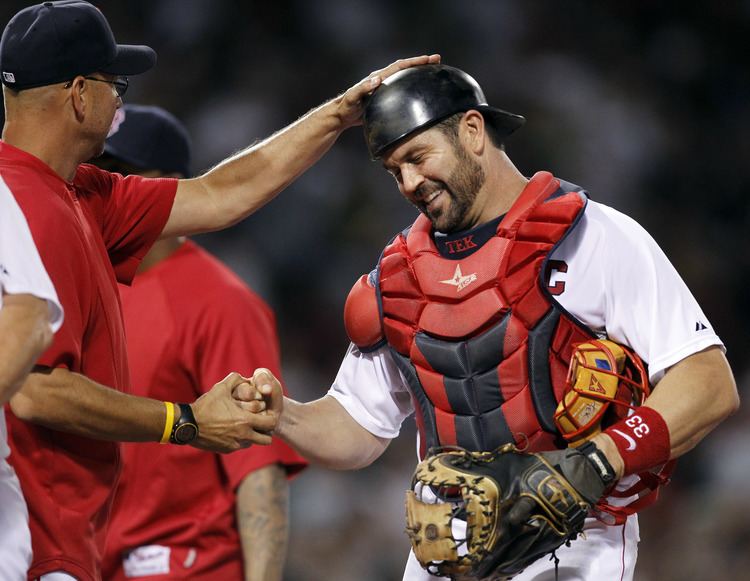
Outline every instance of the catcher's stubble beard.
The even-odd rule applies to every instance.
[[[446,181],[437,181],[426,179],[419,187],[416,192],[420,200],[424,200],[429,194],[442,188],[449,197],[450,201],[445,212],[441,207],[433,211],[428,210],[426,205],[421,201],[414,203],[418,210],[429,218],[435,230],[444,233],[451,233],[467,229],[471,226],[469,212],[476,200],[479,191],[485,183],[486,177],[484,170],[480,164],[474,160],[460,143],[453,143],[453,150],[456,162],[452,171]]]

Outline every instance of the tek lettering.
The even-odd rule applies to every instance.
[[[449,254],[454,254],[459,252],[463,252],[477,246],[473,241],[473,235],[470,235],[458,240],[446,241],[445,244],[448,250]]]

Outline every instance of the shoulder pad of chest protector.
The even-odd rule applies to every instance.
[[[347,298],[344,309],[344,320],[347,333],[351,341],[363,352],[371,351],[380,347],[385,343],[379,312],[373,272],[369,275],[362,275],[353,286]]]

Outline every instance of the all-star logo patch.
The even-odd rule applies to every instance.
[[[460,263],[456,267],[453,278],[439,281],[440,283],[452,285],[457,287],[457,292],[459,292],[478,279],[476,273],[465,275],[462,274]]]

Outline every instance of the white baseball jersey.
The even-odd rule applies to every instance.
[[[675,269],[650,235],[635,221],[621,213],[600,203],[589,201],[578,225],[551,255],[549,264],[554,268],[548,283],[562,307],[601,336],[629,346],[648,364],[651,383],[655,386],[667,369],[686,357],[714,345],[723,346],[697,302]],[[351,344],[328,395],[333,396],[362,427],[379,437],[393,438],[398,435],[402,423],[414,410],[407,384],[395,364],[387,347],[364,354]],[[593,537],[601,540],[601,547],[609,546],[613,538],[622,551],[623,579],[631,579],[637,550],[637,519],[632,516],[625,527],[609,527]],[[591,560],[612,557],[605,551],[593,552],[594,539],[585,545],[587,567],[592,571],[605,563],[591,565]],[[413,581],[432,578],[418,566],[407,568],[406,580]],[[576,548],[584,545],[579,539],[558,556],[576,562]],[[590,576],[579,571],[578,576],[571,572],[565,579],[599,579],[616,577]],[[555,566],[543,559],[533,565],[548,569]],[[525,574],[518,579],[535,579]]]
[[[0,310],[3,303],[3,296],[7,294],[30,294],[48,301],[51,327],[54,333],[62,324],[63,312],[53,286],[35,246],[24,215],[4,182],[0,179]],[[0,409],[0,508],[0,579],[9,581],[24,580],[31,560],[31,542],[28,527],[28,514],[17,477],[6,459],[10,452],[7,443],[6,425],[4,412]]]

